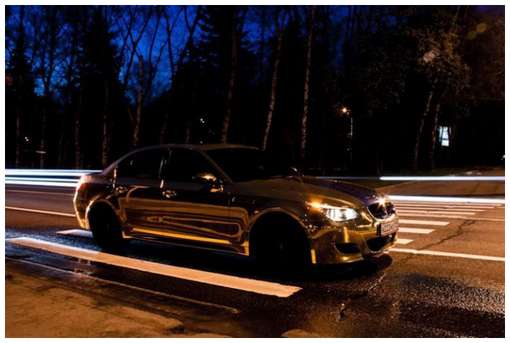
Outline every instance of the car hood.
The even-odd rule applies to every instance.
[[[300,178],[275,178],[242,182],[237,184],[240,194],[245,195],[288,200],[293,201],[300,200],[306,202],[315,201],[326,202],[331,205],[335,205],[339,206],[344,205],[356,207],[363,206],[373,202],[380,196],[375,190],[348,182],[319,179],[315,177],[304,177]]]

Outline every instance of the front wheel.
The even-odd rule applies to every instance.
[[[101,248],[109,250],[121,248],[126,241],[123,237],[122,233],[122,229],[116,216],[111,209],[99,208],[89,214],[89,224],[94,239]]]
[[[262,268],[269,271],[273,271],[288,272],[294,274],[308,271],[311,264],[309,247],[306,237],[295,230],[285,228],[271,234],[264,234],[257,238],[255,249],[255,256],[257,264]]]

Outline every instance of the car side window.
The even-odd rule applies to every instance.
[[[170,162],[166,169],[165,178],[167,181],[178,182],[194,182],[197,175],[203,173],[214,174],[212,175],[217,176],[217,172],[213,165],[202,155],[198,152],[186,149],[176,149],[171,151],[170,156]]]
[[[168,152],[166,149],[151,149],[137,152],[127,157],[127,158],[120,162],[117,168],[117,177],[142,179],[149,180],[156,180],[160,178],[162,167],[164,162],[164,158]]]

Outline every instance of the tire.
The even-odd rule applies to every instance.
[[[292,274],[306,272],[311,264],[307,238],[295,228],[286,228],[276,227],[273,229],[265,230],[257,236],[254,252],[257,265],[262,269],[269,271],[288,272]]]
[[[126,241],[123,237],[122,233],[122,229],[116,216],[110,208],[100,207],[89,213],[89,221],[91,232],[96,243],[102,248],[108,250],[116,250],[122,247]]]

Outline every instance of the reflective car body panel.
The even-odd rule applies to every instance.
[[[102,172],[82,177],[74,198],[75,209],[80,226],[89,229],[88,212],[98,204],[108,205],[119,219],[126,236],[135,238],[192,245],[249,255],[250,234],[254,226],[263,218],[276,213],[291,218],[305,234],[309,242],[311,262],[319,264],[329,264],[359,261],[366,257],[380,254],[396,243],[398,228],[398,219],[392,205],[373,190],[346,182],[321,180],[313,177],[282,176],[245,180],[233,180],[207,152],[220,149],[238,149],[252,152],[255,148],[233,145],[165,145],[137,150],[116,161]],[[356,218],[334,222],[312,208],[314,203],[326,204],[333,207],[354,209],[358,214]],[[152,165],[153,173],[144,173]],[[181,169],[187,172],[176,172]]]

